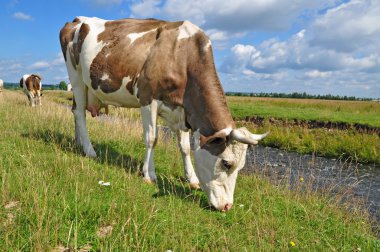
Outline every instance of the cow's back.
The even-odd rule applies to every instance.
[[[60,37],[62,50],[67,64],[71,64],[74,69],[80,73],[84,83],[97,95],[99,99],[106,103],[124,106],[130,105],[114,100],[122,97],[132,95],[136,96],[138,79],[150,53],[153,46],[159,37],[161,32],[178,28],[184,22],[167,22],[159,20],[151,19],[140,20],[136,19],[126,19],[110,21],[95,18],[79,17],[72,22],[65,25],[61,30]],[[164,62],[157,62],[157,64],[164,64]]]

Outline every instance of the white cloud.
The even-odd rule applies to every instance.
[[[260,30],[283,30],[288,29],[300,14],[305,14],[309,11],[316,11],[334,4],[335,0],[308,1],[290,0],[270,0],[266,1],[260,0],[195,0],[191,1],[183,0],[166,0],[160,13],[178,19],[187,19],[192,21],[206,29],[214,29],[237,32],[237,31]],[[138,16],[138,13],[133,14]]]
[[[305,76],[309,78],[324,78],[329,77],[331,76],[331,72],[322,72],[318,70],[311,70],[313,71],[309,71],[305,72]]]
[[[318,18],[309,29],[314,33],[312,35],[311,44],[337,51],[345,52],[362,51],[371,51],[375,50],[380,51],[380,1],[376,0],[353,0],[335,8],[328,10],[326,14]]]
[[[257,45],[248,43],[244,44],[237,44],[232,47],[229,55],[224,60],[219,70],[230,75],[242,75],[239,80],[227,83],[227,85],[238,85],[242,82],[249,83],[256,83],[262,90],[266,90],[268,86],[279,91],[287,88],[289,92],[298,91],[316,93],[333,93],[343,95],[351,95],[369,97],[380,97],[380,23],[380,1],[365,0],[365,1],[352,0],[348,3],[344,3],[328,10],[313,21],[304,29],[284,40],[277,38],[270,38]]]
[[[153,16],[157,13],[160,12],[160,8],[157,6],[159,5],[161,1],[159,0],[143,0],[143,1],[133,4],[130,8],[132,12],[132,16],[148,18]]]
[[[50,63],[49,63],[45,61],[39,61],[37,62],[36,62],[29,66],[28,69],[33,70],[42,70],[46,69],[50,67]]]
[[[17,12],[13,14],[13,17],[17,19],[24,20],[33,20],[33,17],[30,15],[26,14],[22,12]]]

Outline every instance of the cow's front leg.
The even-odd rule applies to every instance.
[[[144,181],[148,183],[154,183],[157,178],[155,173],[154,162],[154,147],[157,141],[157,127],[156,123],[157,119],[157,101],[153,100],[151,104],[141,107],[141,113],[143,124],[144,140],[146,148],[145,156],[144,160],[143,171]]]
[[[177,130],[176,135],[177,133],[178,144],[181,151],[184,166],[184,170],[186,178],[188,179],[191,188],[196,189],[200,188],[199,183],[199,181],[196,175],[191,161],[190,152],[191,151],[190,144],[190,135],[188,131]]]
[[[73,84],[73,91],[74,95],[73,100],[73,106],[72,111],[74,115],[75,121],[75,139],[76,145],[82,147],[85,155],[89,157],[97,157],[96,153],[90,141],[87,130],[86,125],[86,114],[87,92],[87,88],[84,83],[81,82],[74,86]]]

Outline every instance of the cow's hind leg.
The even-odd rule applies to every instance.
[[[158,133],[157,135],[157,127],[156,123],[157,119],[157,101],[153,100],[151,104],[141,107],[141,114],[143,123],[144,139],[146,149],[144,161],[143,170],[144,181],[148,183],[154,183],[157,178],[155,173],[154,160],[154,146],[156,145]]]
[[[87,92],[87,88],[83,81],[79,78],[76,78],[75,81],[71,80],[73,84],[73,95],[74,93],[73,102],[73,106],[72,111],[74,115],[75,123],[75,139],[76,145],[82,147],[85,155],[89,157],[96,157],[96,153],[90,141],[87,130],[86,125],[86,114]]]
[[[190,144],[190,135],[188,131],[177,130],[176,135],[177,133],[178,144],[181,151],[184,166],[184,170],[186,178],[188,179],[191,188],[196,189],[200,188],[199,185],[199,181],[195,173],[191,160],[190,153],[191,149]]]

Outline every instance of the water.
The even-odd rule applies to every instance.
[[[365,207],[377,223],[380,223],[380,166],[373,165],[366,165],[339,160],[313,156],[314,155],[303,155],[291,152],[287,152],[274,148],[259,146],[248,149],[246,165],[241,172],[250,174],[254,173],[269,178],[272,183],[286,183],[291,187],[298,185],[301,183],[307,184],[314,190],[327,190],[332,193],[343,192],[346,196],[346,200],[363,202]]]

